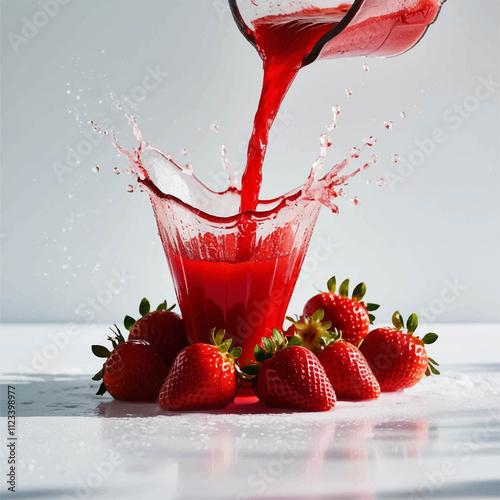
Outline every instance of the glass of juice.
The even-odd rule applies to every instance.
[[[216,193],[208,189],[191,174],[183,171],[161,157],[163,174],[168,170],[170,177],[162,182],[154,178],[141,181],[151,199],[161,239],[174,283],[178,301],[190,342],[208,342],[210,330],[224,328],[234,345],[242,348],[241,363],[245,364],[254,359],[253,350],[262,337],[271,335],[273,328],[282,328],[287,308],[305,256],[321,206],[320,202],[303,195],[301,188],[277,199],[259,202],[255,211],[239,212],[240,192],[233,187],[222,193]],[[143,153],[141,160],[147,164],[147,154]],[[157,158],[161,155],[153,151]],[[169,194],[169,186],[174,194]]]

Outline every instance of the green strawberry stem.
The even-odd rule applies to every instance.
[[[260,366],[265,360],[272,358],[277,351],[289,346],[300,346],[302,342],[299,336],[295,335],[288,340],[285,335],[277,329],[273,329],[271,338],[265,337],[261,339],[263,346],[262,348],[258,343],[254,349],[254,356],[256,361],[249,364],[243,367],[238,367],[238,369],[240,376],[243,380],[250,380],[255,378],[258,374]]]
[[[408,318],[406,322],[407,335],[412,336],[414,333],[418,326],[418,317],[416,313],[412,313]],[[399,311],[395,311],[392,317],[392,323],[397,330],[402,331],[405,323],[403,318]],[[440,366],[436,361],[429,357],[428,358],[428,366],[425,375],[429,376],[432,374],[439,375],[440,373],[436,366]],[[430,332],[420,339],[424,345],[429,345],[434,343],[438,338],[438,334]]]
[[[231,350],[230,349],[232,343],[232,339],[228,339],[224,340],[225,333],[227,332],[223,329],[218,330],[214,327],[211,331],[209,336],[210,340],[210,344],[218,348],[220,352],[230,359],[234,361],[241,356],[242,350],[240,347],[236,347]]]
[[[114,324],[116,331],[110,327],[110,330],[114,333],[115,337],[108,336],[107,339],[112,343],[113,349],[117,347],[121,343],[125,342],[125,338],[124,338],[116,324]],[[92,345],[91,348],[92,352],[98,357],[107,359],[111,356],[111,352],[106,347],[98,345]],[[102,366],[101,370],[95,374],[92,378],[92,380],[97,381],[101,380],[103,378],[106,361],[105,361]],[[96,395],[103,395],[107,390],[104,383],[102,381]]]

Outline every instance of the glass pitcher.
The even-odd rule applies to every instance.
[[[300,18],[302,23],[306,19],[328,18],[328,23],[332,25],[327,32],[318,37],[313,46],[303,58],[302,66],[306,66],[315,60],[357,56],[382,57],[398,55],[410,49],[421,39],[429,25],[435,21],[444,0],[355,0],[339,2],[339,0],[316,0],[312,1],[296,0],[229,0],[233,16],[242,34],[256,47],[253,22],[265,18],[277,20],[281,17],[291,20],[295,17]]]

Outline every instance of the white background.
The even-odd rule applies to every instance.
[[[258,54],[239,33],[224,0],[60,1],[56,13],[21,42],[27,21],[45,22],[41,5],[35,0],[2,0],[2,185],[1,189],[2,313],[3,322],[120,321],[126,313],[134,313],[144,294],[157,303],[164,299],[176,300],[147,195],[125,192],[131,179],[113,174],[113,166],[127,166],[108,140],[91,134],[90,118],[101,124],[108,120],[128,147],[135,144],[127,122],[109,95],[145,97],[132,111],[150,143],[180,159],[184,147],[199,177],[211,184],[219,182],[221,143],[241,173],[263,74]],[[351,183],[336,218],[324,210],[317,225],[305,269],[289,311],[300,312],[303,302],[333,274],[368,283],[367,299],[384,304],[378,317],[386,322],[396,307],[405,315],[420,310],[428,321],[499,321],[499,232],[499,87],[493,85],[482,102],[473,97],[482,80],[499,82],[499,1],[495,0],[449,0],[421,43],[401,57],[382,60],[352,59],[316,62],[301,72],[285,100],[266,158],[263,195],[276,196],[302,183],[318,151],[318,138],[331,118],[331,105],[340,104],[343,108],[328,159],[332,163],[341,159],[368,134],[380,139],[373,151],[382,161]],[[380,189],[376,180],[398,173],[389,159],[392,153],[422,161],[402,181]],[[71,165],[61,174],[69,149],[77,150],[87,139],[84,133],[100,141],[77,166]],[[160,72],[156,88],[144,92],[144,77],[157,68]],[[439,128],[445,140],[421,154],[418,144],[428,143]],[[456,106],[473,106],[461,119]],[[348,203],[355,194],[362,200],[357,208]],[[393,131],[384,130],[384,120],[394,120]],[[113,276],[128,276],[123,287]],[[209,129],[213,121],[220,127],[218,135]],[[346,87],[353,88],[353,97],[346,97]],[[90,170],[96,164],[101,165],[98,175]]]

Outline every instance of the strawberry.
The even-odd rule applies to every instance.
[[[349,280],[347,279],[340,285],[338,294],[336,294],[336,280],[333,276],[328,282],[328,288],[329,292],[319,294],[311,298],[304,307],[303,314],[306,317],[311,317],[319,308],[324,311],[324,320],[331,322],[331,327],[341,331],[344,340],[358,346],[368,333],[370,325],[375,318],[369,311],[373,311],[378,309],[379,305],[361,302],[366,292],[366,285],[363,283],[358,284],[353,291],[352,298],[348,297]]]
[[[288,341],[280,331],[273,329],[272,338],[262,338],[263,347],[256,345],[254,352],[257,363],[248,365],[240,369],[245,377],[254,377],[254,390],[259,399],[270,408],[287,408],[296,410],[315,411],[327,411],[334,407],[336,400],[335,392],[323,368],[316,357],[310,350],[300,346],[300,339],[297,335]]]
[[[322,351],[317,354],[318,359],[324,368],[331,383],[339,399],[344,400],[362,400],[375,399],[379,397],[381,391],[380,386],[367,361],[358,348],[352,344],[341,339],[341,334],[337,331],[338,337],[332,337],[332,342],[325,347]]]
[[[219,330],[216,335],[214,328],[210,335],[212,344],[198,343],[192,344],[181,351],[175,360],[160,392],[159,403],[163,410],[206,410],[223,408],[233,401],[238,387],[238,381],[235,360],[241,353],[241,348],[235,348],[229,351],[233,339],[222,340],[225,334],[225,330]]]
[[[330,332],[331,322],[322,322],[325,313],[320,309],[314,313],[312,317],[302,317],[300,321],[295,321],[291,318],[288,318],[302,341],[302,345],[313,351],[322,365],[334,389],[338,399],[349,400],[361,400],[376,399],[380,394],[380,386],[366,360],[357,347],[343,340],[342,333],[337,330]]]
[[[161,387],[168,373],[168,369],[156,350],[150,343],[142,340],[132,340],[126,341],[120,331],[116,326],[115,338],[108,337],[114,347],[111,353],[106,347],[92,344],[92,353],[101,358],[106,358],[102,369],[91,379],[96,380],[103,379],[97,394],[102,395],[107,391],[116,399],[126,401],[156,401]]]
[[[181,350],[188,346],[189,343],[181,317],[172,311],[175,306],[168,308],[166,301],[162,302],[155,311],[150,311],[150,302],[144,297],[140,304],[139,311],[142,317],[137,321],[126,315],[124,322],[125,327],[129,332],[128,340],[145,340],[152,344],[157,350],[167,367],[170,368],[174,360]]]
[[[367,360],[380,385],[382,392],[392,392],[411,387],[421,380],[423,375],[440,374],[435,366],[439,364],[427,356],[425,345],[434,343],[438,337],[435,333],[428,333],[421,339],[413,335],[418,325],[418,316],[414,313],[407,319],[407,333],[403,332],[403,319],[397,310],[393,316],[392,320],[395,328],[388,327],[375,329],[369,333],[359,348]]]

